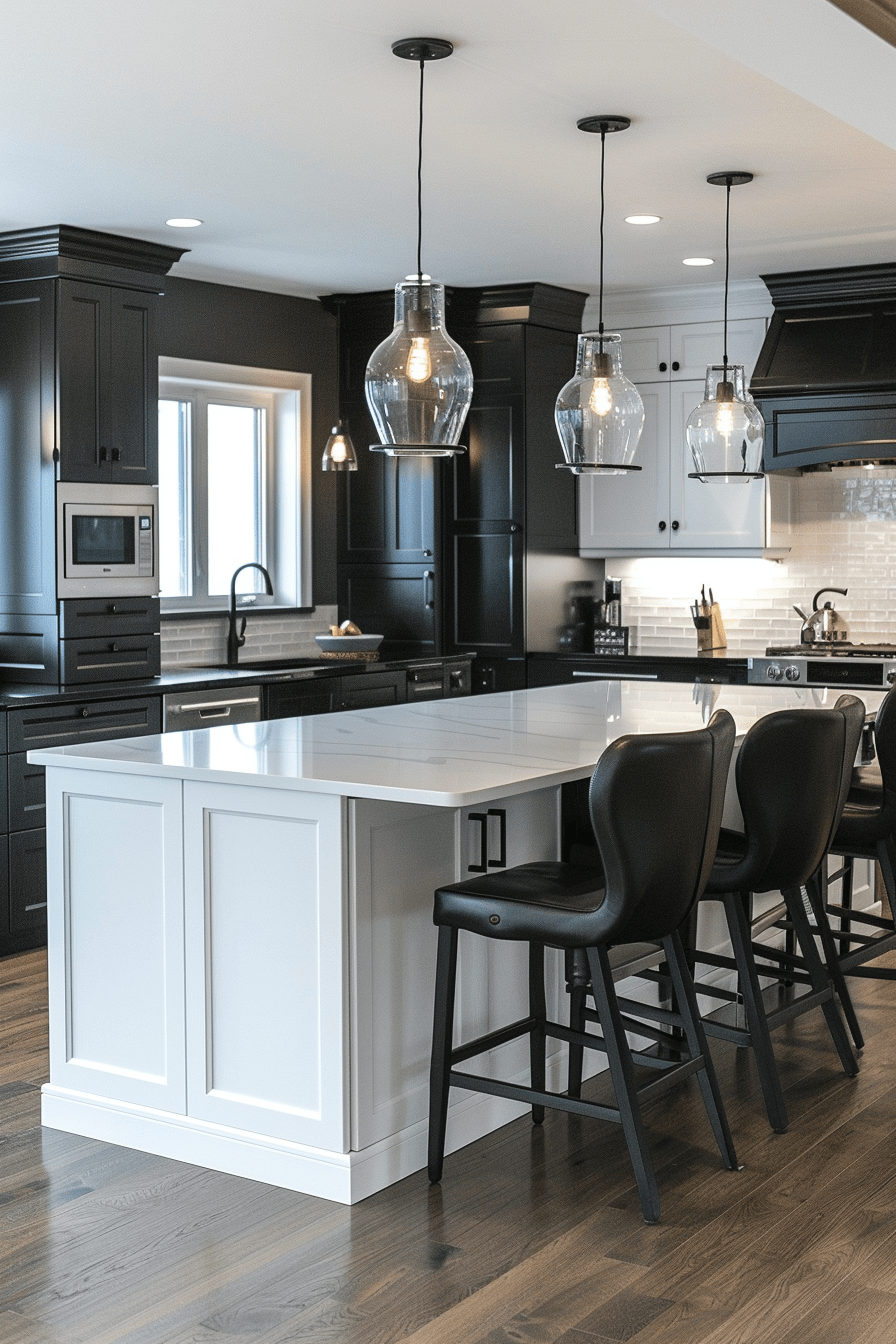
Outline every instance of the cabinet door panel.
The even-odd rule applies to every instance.
[[[421,565],[339,565],[338,581],[338,601],[340,617],[353,619],[365,632],[387,634],[391,643],[401,644],[410,655],[436,653],[435,596],[435,569]]]
[[[666,326],[621,329],[622,343],[622,364],[626,377],[635,384],[668,381],[671,375],[670,329]]]
[[[435,474],[438,463],[435,459],[387,459],[392,469],[386,471],[386,481],[392,493],[391,507],[387,512],[395,530],[389,538],[390,561],[406,563],[420,563],[433,555],[435,546],[435,501],[436,483]]]
[[[448,652],[467,651],[495,656],[522,655],[524,647],[522,583],[523,577],[523,534],[505,529],[490,532],[462,533],[454,536],[452,546],[451,604],[449,609]]]
[[[707,365],[722,363],[724,332],[724,322],[720,321],[675,325],[671,327],[671,359],[679,364],[679,370],[671,375],[678,380],[705,379]],[[765,336],[766,322],[764,318],[731,320],[728,324],[728,355],[731,363],[744,365],[747,383]]]
[[[580,477],[580,548],[583,553],[599,555],[613,549],[650,550],[668,548],[673,518],[670,506],[668,452],[670,393],[668,383],[639,386],[645,409],[645,423],[634,461],[642,468],[640,472],[614,476],[595,475]]]
[[[117,289],[110,291],[109,310],[107,378],[102,389],[103,432],[111,464],[112,479],[125,483],[155,483],[158,478],[158,389],[157,330],[159,295]]]
[[[512,519],[522,522],[524,512],[522,443],[524,412],[522,400],[515,397],[497,404],[480,404],[472,406],[468,414],[464,434],[469,450],[453,459],[453,494],[452,521],[459,523]]]
[[[672,384],[671,395],[670,469],[671,473],[672,511],[681,526],[671,534],[671,549],[690,550],[701,548],[760,547],[765,544],[765,480],[753,480],[741,483],[703,482],[688,477],[694,465],[686,440],[685,427],[689,414],[702,399],[704,383],[695,382]]]
[[[14,939],[16,935],[31,934],[36,938],[46,934],[47,916],[46,831],[42,828],[18,832],[8,837],[10,882],[9,889],[9,931]]]
[[[60,479],[90,482],[111,480],[111,462],[101,455],[103,433],[102,428],[101,390],[104,353],[107,343],[109,291],[102,286],[59,281],[58,329],[60,448]]]

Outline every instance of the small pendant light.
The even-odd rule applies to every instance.
[[[357,456],[347,427],[342,420],[338,420],[331,430],[322,458],[321,467],[322,471],[334,471],[341,472],[356,471],[358,467]]]
[[[731,187],[747,184],[754,179],[749,172],[730,171],[708,175],[708,184],[726,187],[725,266],[723,339],[723,362],[707,368],[704,399],[691,413],[687,422],[686,435],[696,469],[688,475],[705,483],[712,481],[728,483],[761,479],[764,426],[762,415],[746,389],[744,365],[729,364],[727,337],[730,248],[729,242],[730,200]]]
[[[626,130],[630,125],[630,118],[605,114],[577,121],[578,130],[601,135],[599,324],[597,332],[582,333],[578,339],[575,376],[561,390],[555,405],[555,421],[566,461],[555,465],[578,475],[596,473],[615,475],[642,470],[632,461],[644,424],[643,402],[637,389],[623,374],[621,359],[621,335],[604,332],[603,321],[604,253],[604,171],[606,134]]]
[[[323,453],[321,464],[321,471],[349,472],[357,471],[358,467],[357,455],[346,423],[340,417],[332,428]],[[340,314],[337,324],[336,340],[337,392],[337,406],[340,401],[342,365],[341,358],[341,331],[342,319]]]
[[[423,274],[421,261],[422,203],[423,94],[425,62],[450,57],[454,46],[444,39],[410,38],[393,43],[392,52],[402,59],[419,61],[420,73],[417,187],[417,272],[398,284],[395,291],[395,323],[392,334],[373,351],[365,373],[365,395],[380,441],[369,449],[395,457],[449,457],[466,451],[458,442],[472,398],[473,380],[471,365],[464,351],[449,337],[444,324],[445,300],[444,287]]]

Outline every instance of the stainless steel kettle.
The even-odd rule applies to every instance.
[[[797,605],[793,608],[804,622],[800,633],[800,642],[806,644],[844,642],[848,640],[848,629],[844,618],[837,612],[829,601],[819,608],[817,599],[826,593],[835,593],[846,596],[848,589],[824,588],[814,594],[812,615],[807,616]]]

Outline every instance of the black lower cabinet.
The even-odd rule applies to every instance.
[[[472,666],[471,689],[473,694],[484,694],[525,689],[527,684],[526,660],[522,658],[500,658],[492,660],[476,658]]]
[[[10,834],[8,838],[9,848],[9,931],[11,943],[26,946],[43,945],[46,941],[47,882],[46,865],[46,833],[44,827]]]
[[[0,857],[0,956],[47,944],[47,902],[44,768],[27,762],[27,753],[30,749],[157,733],[161,731],[161,702],[159,696],[109,700],[77,701],[67,697],[54,704],[12,709],[3,715],[3,748],[10,750],[3,763],[2,853]]]
[[[336,708],[336,695],[338,688],[338,679],[334,677],[270,683],[263,690],[264,720],[330,713]]]

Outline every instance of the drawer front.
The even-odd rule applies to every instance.
[[[406,672],[402,670],[390,673],[345,676],[340,679],[335,706],[336,710],[347,710],[373,708],[406,702]]]
[[[116,638],[120,636],[158,633],[160,626],[160,599],[148,597],[109,599],[67,599],[59,601],[60,639]]]
[[[11,754],[7,759],[8,797],[8,828],[11,833],[45,826],[45,767],[28,764],[26,752]]]
[[[129,635],[120,638],[68,639],[60,641],[60,679],[65,685],[144,678],[159,676],[161,671],[160,652],[160,637],[156,634]]]
[[[190,730],[220,725],[256,722],[261,719],[262,692],[260,686],[241,686],[225,691],[206,690],[165,696],[163,700],[163,719],[165,732]]]
[[[45,930],[47,919],[46,836],[44,828],[21,832],[9,837],[9,931],[12,935]]]
[[[265,688],[265,719],[272,719],[329,713],[335,708],[339,683],[336,678],[317,678],[303,681],[268,684]]]
[[[406,674],[407,680],[407,702],[441,699],[444,695],[444,666],[439,663],[426,667],[409,669]]]
[[[160,733],[161,729],[161,704],[158,695],[138,699],[112,700],[96,702],[64,703],[59,705],[10,710],[8,716],[9,752],[25,751],[35,748]]]

